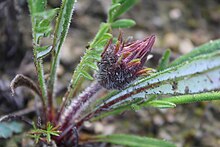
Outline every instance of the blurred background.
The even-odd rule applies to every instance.
[[[195,47],[214,39],[220,38],[220,0],[159,0],[140,0],[138,4],[127,13],[123,15],[123,18],[131,18],[135,20],[137,24],[135,27],[128,29],[123,29],[125,39],[131,35],[135,39],[141,39],[151,34],[156,34],[156,43],[152,52],[154,56],[146,66],[155,67],[164,51],[169,47],[172,51],[172,60],[183,54],[190,52]],[[108,117],[94,123],[86,123],[85,128],[96,134],[128,133],[151,137],[166,139],[176,143],[180,147],[204,147],[216,147],[220,146],[220,102],[204,102],[192,104],[179,105],[174,109],[166,109],[161,110],[152,108],[143,109],[136,111],[128,111],[120,115]],[[35,68],[33,63],[32,44],[30,16],[28,10],[26,0],[0,0],[0,116],[20,110],[30,108],[30,118],[34,116],[33,110],[31,110],[34,106],[33,94],[22,88],[16,89],[16,95],[12,97],[9,87],[9,83],[16,74],[21,73],[36,80]],[[57,87],[57,94],[61,96],[65,91],[73,71],[84,52],[89,41],[91,41],[96,33],[101,22],[106,20],[106,13],[111,2],[110,0],[78,0],[73,17],[68,35],[64,44],[61,57],[61,65],[58,70],[59,80]],[[49,7],[60,7],[60,0],[48,0]],[[49,63],[47,58],[45,65],[46,74],[49,70]],[[117,37],[119,30],[116,30],[112,33]],[[85,88],[88,83],[84,83]]]

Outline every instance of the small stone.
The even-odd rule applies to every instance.
[[[159,126],[163,125],[164,123],[164,121],[162,117],[158,115],[156,115],[156,117],[155,115],[153,119],[154,123],[155,124]]]
[[[94,125],[94,129],[96,133],[103,133],[104,127],[102,123],[98,122],[97,121]]]
[[[182,40],[179,45],[179,49],[180,53],[185,54],[186,54],[192,51],[194,47],[194,46],[191,41],[192,40],[190,40],[186,38]]]
[[[58,76],[62,76],[63,75],[65,71],[63,66],[62,65],[58,65],[60,66],[57,68],[57,74]]]
[[[169,17],[174,20],[175,20],[179,19],[182,15],[182,13],[180,9],[176,8],[172,9],[169,13]]]
[[[161,130],[159,133],[159,137],[162,138],[164,138],[166,140],[172,140],[172,138],[169,134],[169,133],[164,130]]]
[[[170,123],[171,123],[175,122],[175,118],[173,114],[169,113],[166,115],[164,116],[166,116],[166,120]]]
[[[134,38],[138,40],[143,39],[144,38],[146,34],[142,31],[139,31],[135,32]]]
[[[103,133],[104,135],[108,135],[113,134],[115,130],[115,126],[113,125],[108,125],[104,127],[104,132]]]
[[[78,61],[80,56],[82,56],[85,49],[81,48],[83,47],[79,47],[79,45],[75,45],[78,43],[75,43],[79,40],[77,39],[78,40],[74,39],[73,38],[75,37],[69,36],[66,39],[66,40],[63,45],[61,53],[61,61],[66,64],[72,64],[77,61]]]
[[[84,124],[85,127],[88,128],[92,127],[92,125],[89,121],[85,121]]]
[[[156,26],[159,27],[163,27],[164,23],[163,19],[160,17],[155,17],[152,19],[152,23]]]
[[[180,41],[177,35],[173,33],[168,33],[166,34],[165,34],[164,38],[164,42],[165,46],[174,50],[177,50],[178,46]]]

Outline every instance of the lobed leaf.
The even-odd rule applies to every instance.
[[[58,11],[58,9],[53,9],[46,11],[45,9],[47,2],[47,0],[28,0],[28,4],[31,15],[32,29],[33,44],[34,62],[36,67],[36,71],[37,71],[39,85],[42,96],[43,101],[43,105],[45,105],[45,102],[47,98],[47,94],[46,83],[44,77],[44,73],[43,66],[42,62],[43,62],[41,57],[43,57],[51,51],[50,49],[48,50],[44,49],[44,52],[40,52],[36,50],[40,49],[41,50],[40,40],[42,37],[49,36],[52,29],[50,25],[50,24],[52,21],[52,20],[56,15]]]
[[[59,9],[57,8],[49,10],[48,10],[41,12],[34,13],[32,14],[34,19],[34,23],[35,23],[33,27],[33,30],[37,37],[37,41],[38,40],[42,37],[45,37],[49,36],[52,30],[52,26],[51,25],[52,20],[54,19],[57,14]]]
[[[83,80],[82,77],[83,77],[89,80],[93,80],[93,78],[90,74],[91,69],[95,69],[96,70],[98,69],[96,63],[98,61],[101,59],[100,55],[103,49],[103,42],[108,40],[107,39],[112,36],[107,32],[110,30],[110,25],[105,23],[102,23],[100,26],[99,30],[92,42],[90,43],[89,48],[81,59],[80,63],[77,66],[74,72],[68,89],[70,90],[69,93],[68,98],[72,96],[76,89],[76,85]]]

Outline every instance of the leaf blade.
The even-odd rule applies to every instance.
[[[114,20],[123,14],[127,11],[134,5],[137,3],[137,0],[128,0],[124,1],[121,1],[121,5],[117,10],[112,16],[113,21]]]
[[[98,142],[106,142],[114,144],[123,145],[133,147],[147,147],[145,146],[152,147],[162,147],[160,146],[167,147],[175,147],[175,145],[167,141],[156,139],[146,137],[142,137],[133,135],[119,134],[112,134],[114,135],[102,136],[98,136],[96,137]]]
[[[136,24],[134,20],[130,19],[121,19],[116,21],[111,24],[112,28],[129,28],[135,25]]]
[[[167,49],[164,53],[159,62],[159,64],[157,68],[158,71],[161,71],[167,68],[168,64],[169,64],[171,51],[170,49]]]

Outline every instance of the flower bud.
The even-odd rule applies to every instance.
[[[121,32],[115,45],[112,43],[112,39],[110,39],[103,52],[101,56],[101,60],[102,61],[98,62],[98,66],[99,70],[96,76],[97,80],[98,80],[99,84],[107,89],[121,89],[125,88],[128,84],[134,80],[139,76],[144,74],[148,74],[152,70],[149,68],[145,68],[143,67],[146,60],[147,60],[147,56],[148,56],[155,41],[155,36],[153,35],[142,40],[138,40],[130,43],[123,42],[122,36]]]

